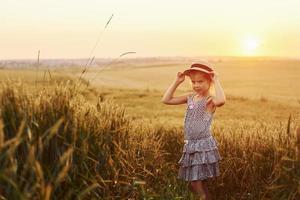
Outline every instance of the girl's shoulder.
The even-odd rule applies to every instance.
[[[189,92],[188,95],[188,97],[192,97],[197,94],[196,93],[196,92]]]
[[[196,96],[196,93],[194,92],[190,92],[186,94],[187,98],[187,102],[188,102],[192,99],[195,94]]]

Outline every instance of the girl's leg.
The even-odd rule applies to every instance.
[[[212,198],[207,186],[207,180],[197,180],[195,181],[191,181],[189,187],[192,192],[198,196],[202,197],[203,200],[211,200]]]

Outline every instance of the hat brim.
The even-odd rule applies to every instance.
[[[203,72],[207,74],[211,74],[213,72],[209,71],[205,70],[206,69],[196,68],[191,68],[193,69],[188,69],[183,72],[183,74],[188,75],[190,75],[190,72],[193,71],[198,71]]]

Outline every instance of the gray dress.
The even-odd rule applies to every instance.
[[[196,93],[188,96],[187,105],[186,111],[184,119],[184,143],[182,156],[178,162],[180,166],[177,178],[185,180],[185,181],[202,180],[220,175],[219,166],[219,162],[222,158],[219,153],[218,148],[218,144],[212,135],[210,130],[211,124],[213,118],[213,114],[211,114],[205,110],[206,98],[204,98],[199,101],[193,101],[193,98]]]

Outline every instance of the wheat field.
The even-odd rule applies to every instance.
[[[6,67],[1,69],[0,107],[1,111],[0,150],[0,199],[194,199],[185,182],[176,179],[178,164],[183,144],[183,117],[186,105],[171,106],[162,104],[160,100],[164,92],[175,77],[177,71],[184,70],[190,61],[160,63],[146,60],[142,63],[129,60],[123,63],[118,63],[105,70],[93,67],[84,72],[81,67],[52,68],[45,74],[46,68],[40,68],[38,72],[35,65],[19,69]],[[219,60],[214,63],[227,98],[226,104],[217,110],[213,121],[212,132],[219,144],[220,153],[223,158],[220,164],[221,176],[209,181],[209,188],[215,199],[277,199],[300,200],[300,128],[300,123],[300,94],[299,90],[300,80],[300,60],[246,60]],[[179,95],[192,90],[187,79],[178,89],[174,95]]]

